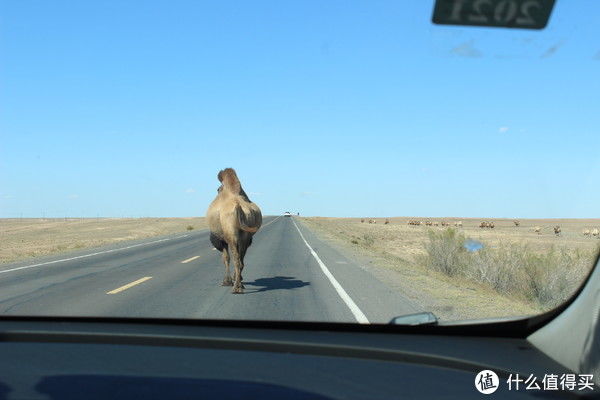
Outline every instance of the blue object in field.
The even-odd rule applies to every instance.
[[[464,246],[467,251],[472,252],[478,251],[484,247],[483,243],[480,242],[472,239],[468,239],[465,243]]]

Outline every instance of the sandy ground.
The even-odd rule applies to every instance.
[[[0,219],[0,264],[49,254],[64,253],[78,249],[93,247],[116,242],[139,239],[187,231],[189,225],[197,230],[207,228],[203,218],[147,218],[131,219],[92,218],[88,219]]]
[[[418,263],[418,255],[425,254],[424,247],[429,229],[446,229],[440,226],[409,226],[408,219],[437,222],[446,221],[452,225],[461,220],[464,227],[459,228],[467,237],[481,241],[490,247],[502,243],[526,243],[531,250],[542,253],[553,247],[563,247],[569,249],[579,249],[589,254],[589,264],[591,269],[600,245],[600,239],[582,235],[584,229],[600,228],[600,219],[576,220],[571,219],[555,220],[521,220],[518,228],[510,219],[486,219],[495,223],[495,229],[478,228],[483,219],[433,218],[389,218],[389,224],[384,224],[385,218],[373,219],[377,222],[369,225],[367,217],[362,224],[361,219],[343,218],[309,217],[300,220],[332,245],[365,260],[373,274],[414,301],[443,319],[450,320],[497,317],[536,314],[542,311],[539,307],[524,300],[502,296],[488,286],[463,278],[451,278],[441,273],[427,269]],[[559,237],[555,235],[552,228],[558,224],[562,231]],[[365,237],[372,239],[372,245],[365,246]],[[533,231],[535,225],[541,227],[541,235]]]

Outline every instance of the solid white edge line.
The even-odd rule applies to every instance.
[[[165,241],[179,239],[190,235],[185,235],[172,238],[162,239],[150,242],[137,244],[115,249],[92,253],[84,255],[63,259],[48,262],[25,266],[4,270],[0,270],[0,274],[26,269],[57,263],[61,262],[90,257],[96,255],[114,252],[117,251],[124,250],[141,246],[148,245]]]
[[[294,220],[292,220],[295,226],[299,233],[301,238],[317,262],[321,269],[325,275],[329,280],[337,292],[338,294],[349,308],[355,318],[359,323],[367,324],[370,322],[365,315],[340,284],[322,261],[318,255],[309,244],[304,237],[302,233],[296,224]]]

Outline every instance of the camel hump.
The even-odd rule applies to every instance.
[[[234,193],[238,194],[241,190],[241,185],[236,173],[233,168],[226,168],[218,173],[218,179],[222,184],[225,189]]]

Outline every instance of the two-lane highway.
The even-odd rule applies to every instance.
[[[327,245],[294,218],[284,217],[266,217],[246,256],[244,274],[245,295],[233,295],[230,287],[221,287],[224,271],[219,252],[213,249],[206,230],[116,245],[38,260],[0,266],[0,315],[102,316],[317,321],[355,322],[388,322],[393,316],[420,311],[418,307],[377,279],[358,264]]]

